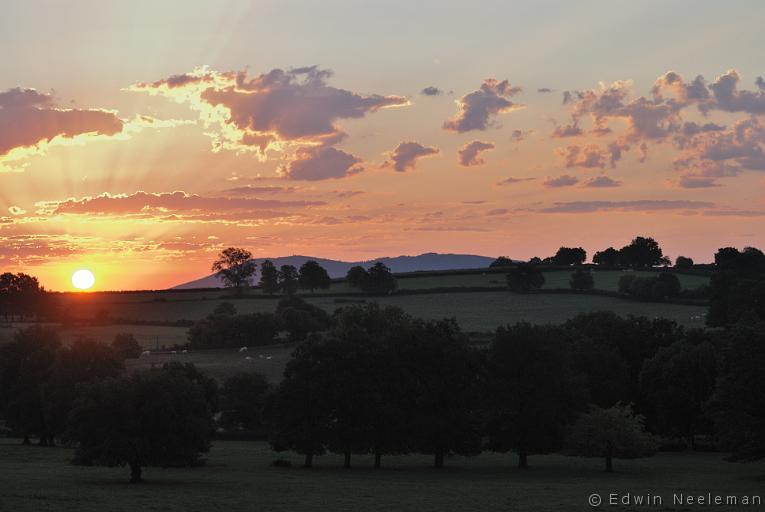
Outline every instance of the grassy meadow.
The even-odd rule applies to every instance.
[[[471,511],[535,511],[588,510],[587,498],[594,492],[606,496],[611,492],[662,495],[664,506],[649,507],[656,510],[693,510],[700,506],[672,506],[672,493],[761,495],[765,478],[765,463],[739,464],[724,462],[720,453],[661,453],[646,459],[615,461],[615,474],[604,473],[601,460],[548,455],[530,457],[531,470],[516,470],[514,455],[488,453],[471,458],[456,457],[447,459],[445,470],[433,470],[431,457],[416,455],[383,458],[383,469],[372,470],[372,456],[355,456],[353,470],[343,470],[341,456],[318,456],[313,470],[300,469],[301,457],[291,454],[276,454],[263,442],[216,441],[203,467],[179,469],[147,468],[144,475],[147,483],[138,487],[127,483],[127,468],[80,467],[68,465],[73,452],[66,448],[22,447],[17,440],[0,439],[0,511],[37,512],[68,510],[84,512],[151,510],[186,512],[220,510],[233,512],[280,510],[294,512],[324,510],[357,512],[387,510],[422,512]],[[293,468],[277,468],[269,466],[276,457],[292,461]],[[736,510],[747,507],[714,506],[714,510]],[[646,507],[619,507],[618,510],[639,510]]]
[[[504,273],[471,271],[467,272],[409,274],[398,278],[398,288],[405,293],[384,297],[364,297],[344,282],[334,282],[329,289],[306,295],[307,300],[330,312],[352,300],[372,300],[387,304],[398,305],[413,315],[431,318],[456,317],[467,331],[485,331],[494,329],[498,324],[523,320],[538,323],[563,321],[581,312],[605,309],[612,309],[620,314],[631,314],[652,317],[662,315],[687,325],[697,325],[701,320],[690,318],[703,312],[704,307],[673,304],[645,303],[603,296],[562,294],[524,295],[507,292]],[[234,303],[240,313],[273,311],[281,297],[269,297],[253,289],[243,298],[234,298],[229,290],[206,290],[108,293],[71,293],[62,295],[62,304],[72,318],[91,319],[104,313],[115,322],[161,322],[194,321],[211,313],[220,302],[229,301]],[[596,290],[616,291],[619,279],[625,272],[609,270],[597,271],[593,272]],[[546,271],[544,289],[568,289],[569,271]],[[685,289],[693,289],[708,283],[708,278],[704,276],[677,274]],[[449,288],[447,293],[431,293],[440,288]],[[650,275],[652,272],[630,272],[636,275]],[[171,333],[158,331],[160,338]],[[424,294],[407,294],[420,289]],[[469,291],[479,287],[481,291]],[[497,288],[486,292],[485,288]]]

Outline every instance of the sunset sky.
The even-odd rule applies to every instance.
[[[258,258],[299,254],[347,260],[432,252],[455,252],[522,258],[551,256],[560,245],[583,246],[588,252],[625,244],[636,235],[654,236],[672,258],[682,254],[704,263],[719,246],[765,246],[765,36],[765,3],[757,1],[536,1],[522,2],[394,1],[89,1],[7,2],[0,11],[0,270],[34,273],[49,288],[69,291],[71,272],[81,267],[95,271],[98,289],[164,288],[206,275],[217,252],[228,246],[246,247]]]

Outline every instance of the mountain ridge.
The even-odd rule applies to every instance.
[[[314,260],[324,267],[332,278],[344,277],[351,267],[359,265],[367,268],[381,261],[395,273],[440,270],[452,270],[487,267],[496,258],[472,254],[438,253],[430,252],[413,256],[409,255],[402,255],[394,257],[383,257],[359,261],[346,261],[299,255],[271,258],[254,258],[259,270],[262,261],[271,260],[277,268],[283,265],[292,265],[298,268],[307,260]],[[170,289],[216,288],[223,287],[222,283],[215,273],[207,276],[171,287]],[[259,271],[254,279],[258,280]]]

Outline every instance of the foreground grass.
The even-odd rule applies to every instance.
[[[527,471],[515,470],[513,455],[487,454],[477,457],[448,459],[446,470],[430,469],[431,458],[422,456],[384,457],[381,471],[371,470],[371,457],[355,456],[353,470],[342,470],[340,458],[332,456],[319,457],[315,469],[269,467],[277,456],[299,465],[301,458],[293,454],[274,454],[264,442],[216,442],[205,467],[186,469],[146,469],[147,484],[135,486],[126,483],[128,474],[125,468],[78,467],[67,464],[73,452],[65,448],[22,447],[17,440],[0,439],[0,511],[70,511],[89,512],[151,510],[176,511],[352,511],[392,510],[401,511],[552,511],[589,509],[586,497],[595,492],[605,495],[611,492],[662,495],[665,506],[649,507],[655,510],[692,510],[698,506],[672,508],[672,492],[748,495],[764,494],[765,463],[743,465],[724,462],[719,454],[661,454],[649,459],[616,462],[616,474],[604,474],[600,460],[538,455],[529,459],[533,467]],[[716,505],[715,510],[734,510]]]

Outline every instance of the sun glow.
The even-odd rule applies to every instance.
[[[71,279],[72,283],[74,287],[80,290],[85,290],[90,289],[94,285],[95,281],[95,277],[93,273],[89,270],[85,269],[81,269],[74,272]]]

